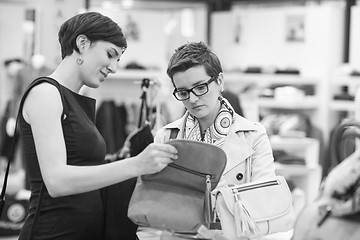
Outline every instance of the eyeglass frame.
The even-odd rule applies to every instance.
[[[209,80],[203,83],[199,84],[195,86],[190,89],[184,89],[178,90],[176,87],[173,92],[173,96],[179,101],[184,101],[189,99],[190,97],[190,92],[192,92],[196,97],[202,96],[209,92],[209,84],[214,81],[218,78],[218,75],[211,77]],[[193,90],[194,89],[200,86],[204,86],[206,87],[206,91],[204,93],[200,94],[196,94]],[[188,93],[188,97],[184,99],[179,99],[176,95],[177,92],[183,92],[181,91],[186,91]]]

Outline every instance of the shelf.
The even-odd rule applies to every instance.
[[[311,167],[295,165],[288,165],[275,163],[276,169],[276,174],[284,177],[288,180],[292,180],[295,184],[298,187],[304,191],[306,195],[306,202],[309,203],[313,202],[317,198],[320,186],[322,175],[322,166],[318,165]]]
[[[312,138],[291,138],[275,136],[270,137],[270,142],[274,151],[280,149],[299,157],[303,157],[306,163],[306,167],[311,169],[312,168],[317,168],[319,164],[319,140]]]
[[[336,86],[346,85],[350,85],[354,84],[355,85],[359,85],[360,83],[360,77],[356,76],[346,76],[343,75],[339,76],[335,76],[334,79],[333,84]]]
[[[309,138],[288,138],[276,136],[271,136],[270,141],[273,150],[281,149],[295,156],[302,157],[304,158],[306,165],[282,164],[275,162],[275,166],[276,174],[283,176],[288,180],[294,180],[297,186],[304,190],[306,194],[306,201],[309,202],[313,201],[317,195],[321,180],[322,168],[319,164],[319,142],[317,139]]]
[[[293,100],[289,99],[290,100],[278,100],[270,98],[259,98],[258,101],[259,107],[264,108],[271,108],[292,109],[315,109],[319,108],[319,102],[317,97],[306,97],[302,99]]]
[[[247,73],[249,74],[243,73],[225,72],[224,75],[225,81],[231,83],[237,83],[235,82],[244,83],[250,83],[260,85],[280,84],[291,85],[317,84],[320,82],[318,78],[315,78],[303,77],[299,75],[285,74],[253,74]]]
[[[287,177],[302,176],[307,175],[315,171],[319,171],[319,169],[321,169],[320,165],[316,166],[308,167],[304,165],[298,165],[292,164],[294,165],[289,164],[289,165],[284,164],[280,164],[275,162],[275,165],[276,173],[285,177]]]
[[[107,79],[114,80],[127,80],[132,81],[137,80],[141,80],[145,78],[154,79],[156,79],[164,75],[161,71],[157,70],[135,70],[118,69],[116,73],[114,74],[110,74],[107,78]]]
[[[333,92],[339,92],[340,87],[345,86],[349,87],[348,88],[348,93],[352,95],[355,95],[357,90],[360,85],[360,77],[358,76],[337,75],[333,77],[332,84],[333,88]],[[342,100],[330,99],[329,110],[331,111],[335,111],[354,112],[355,110],[355,105],[354,101],[348,100]],[[333,94],[332,96],[329,97],[333,97]]]
[[[330,109],[333,111],[347,111],[351,112],[355,110],[355,105],[354,101],[340,100],[332,100],[330,103]]]

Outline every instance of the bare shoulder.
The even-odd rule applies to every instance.
[[[54,115],[61,115],[63,109],[62,105],[61,98],[59,91],[56,86],[49,83],[44,82],[37,85],[32,88],[28,94],[25,100],[23,108],[23,115],[26,121],[29,122],[29,120],[35,116],[41,116],[45,114],[49,116]]]

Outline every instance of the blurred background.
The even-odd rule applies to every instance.
[[[0,118],[1,128],[0,147],[2,160],[14,160],[14,169],[22,169],[21,150],[9,153],[8,141],[11,137],[19,98],[26,87],[37,76],[48,75],[60,61],[60,47],[57,40],[57,33],[63,21],[78,13],[88,11],[98,11],[118,22],[128,39],[128,48],[119,63],[117,73],[109,77],[99,89],[82,89],[82,93],[97,99],[99,126],[100,130],[104,123],[122,137],[105,136],[110,154],[121,148],[127,135],[137,126],[142,83],[144,79],[150,79],[148,103],[156,120],[153,131],[181,116],[184,110],[183,106],[171,96],[172,86],[166,74],[167,63],[175,48],[189,41],[202,41],[208,44],[219,57],[223,65],[226,89],[239,107],[239,113],[250,120],[259,121],[265,126],[271,139],[278,173],[287,177],[297,191],[299,208],[316,197],[321,179],[327,174],[331,164],[330,144],[333,130],[340,123],[349,119],[359,119],[360,106],[356,98],[360,81],[360,1],[351,0],[195,0],[112,0],[0,0]],[[103,108],[110,105],[123,113],[111,126],[109,116],[103,115]],[[24,175],[15,176],[21,183],[12,187],[14,192],[22,187]]]

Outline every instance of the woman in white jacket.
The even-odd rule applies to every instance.
[[[197,43],[193,42],[181,46],[177,49],[170,60],[167,71],[168,75],[172,81],[174,88],[173,94],[175,98],[183,103],[187,111],[181,118],[165,126],[159,130],[155,137],[155,142],[160,143],[168,141],[172,131],[177,131],[177,139],[186,139],[205,142],[216,145],[224,150],[227,156],[227,164],[221,181],[218,186],[225,184],[233,184],[237,185],[263,178],[267,178],[275,176],[275,168],[273,162],[274,161],[271,147],[268,136],[264,127],[259,123],[250,121],[242,117],[235,112],[229,102],[221,94],[224,89],[224,78],[220,61],[216,55],[202,42]],[[247,170],[248,166],[246,159],[251,161],[251,169]]]

